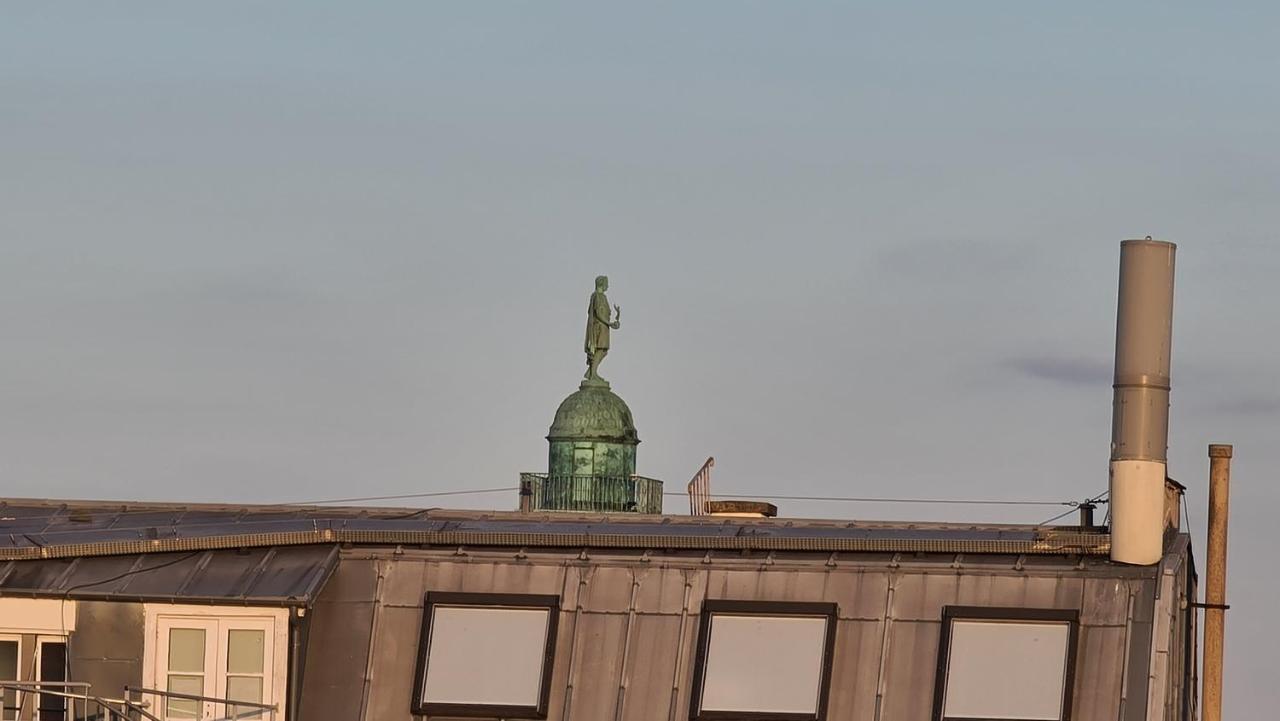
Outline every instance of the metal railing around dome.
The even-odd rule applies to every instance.
[[[568,476],[537,473],[521,473],[521,509],[533,510],[604,512],[622,512],[656,514],[662,513],[663,481],[640,476],[612,477],[573,475]]]

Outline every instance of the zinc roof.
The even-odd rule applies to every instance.
[[[339,563],[337,546],[312,545],[288,547],[268,547],[240,550],[200,550],[183,553],[139,554],[0,562],[0,597],[50,597],[85,600],[163,601],[189,603],[241,603],[249,605],[309,605]]]
[[[1068,526],[882,523],[773,518],[759,519],[621,514],[532,513],[391,508],[191,504],[0,499],[0,560],[154,553],[332,543],[544,547],[592,547],[633,549],[984,553],[1071,555],[1107,555],[1109,535]]]

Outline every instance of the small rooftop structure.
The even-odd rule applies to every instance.
[[[90,699],[102,718],[304,721],[527,718],[566,721],[978,721],[998,718],[1049,721],[1195,721],[1197,579],[1189,537],[1176,526],[1180,489],[1166,481],[1167,354],[1172,294],[1172,246],[1148,240],[1123,245],[1120,327],[1141,326],[1117,359],[1110,527],[1093,525],[1093,500],[1080,504],[1080,525],[868,522],[779,518],[769,502],[713,499],[709,458],[688,486],[691,516],[662,515],[662,482],[635,475],[638,434],[629,408],[598,375],[621,311],[606,300],[607,278],[600,276],[588,305],[586,377],[555,413],[546,474],[521,474],[520,512],[366,507],[228,505],[0,499],[0,718],[90,718]]]

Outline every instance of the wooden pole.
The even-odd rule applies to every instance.
[[[1230,469],[1233,447],[1225,444],[1212,444],[1208,450],[1210,464],[1205,611],[1202,692],[1202,721],[1221,721],[1221,709],[1223,678],[1223,641],[1226,604],[1226,581]]]

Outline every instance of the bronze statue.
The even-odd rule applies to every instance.
[[[587,356],[587,370],[583,378],[589,382],[607,383],[597,372],[599,365],[607,354],[610,346],[610,329],[620,329],[620,307],[615,305],[613,318],[611,321],[610,305],[605,294],[608,288],[608,277],[601,275],[595,279],[595,290],[590,299],[587,311],[587,321],[584,350]]]

